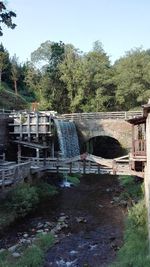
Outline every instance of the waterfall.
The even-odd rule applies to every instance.
[[[57,119],[54,119],[54,124],[55,122],[58,137],[60,148],[62,155],[62,157],[66,158],[70,158],[76,156],[80,154],[79,144],[78,139],[76,128],[74,122],[61,120]]]

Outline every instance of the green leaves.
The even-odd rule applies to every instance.
[[[15,17],[16,17],[16,13],[12,12],[14,11],[9,11],[7,10],[5,5],[4,2],[5,1],[0,1],[0,24],[1,26],[1,24],[5,24],[8,27],[12,29],[13,29],[17,26],[15,25],[17,24],[13,23],[12,18]],[[3,34],[2,28],[0,25],[0,32],[0,36],[4,35]]]

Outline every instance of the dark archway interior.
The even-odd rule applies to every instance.
[[[120,143],[115,139],[111,137],[107,136],[97,136],[99,137],[94,137],[89,140],[85,145],[85,149],[88,153],[105,158],[111,159],[113,158],[122,156],[126,154],[126,153],[125,149],[121,147]]]

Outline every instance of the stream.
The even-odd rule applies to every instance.
[[[1,238],[0,243],[0,248],[12,246],[22,238],[28,238],[32,237],[34,232],[50,231],[54,233],[56,241],[53,247],[48,250],[45,256],[45,262],[43,267],[103,267],[108,266],[115,260],[117,251],[121,247],[123,240],[124,221],[125,215],[124,208],[114,202],[113,199],[118,197],[121,191],[116,176],[104,175],[98,175],[90,174],[82,176],[80,184],[76,187],[64,188],[60,188],[60,193],[54,197],[51,201],[40,205],[39,209],[23,221],[22,221],[12,228],[14,229],[7,230]]]

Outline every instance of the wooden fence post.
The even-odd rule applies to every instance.
[[[86,161],[87,160],[83,159],[83,174],[87,173],[86,172]]]
[[[2,170],[2,191],[4,191],[5,185],[5,170]]]

